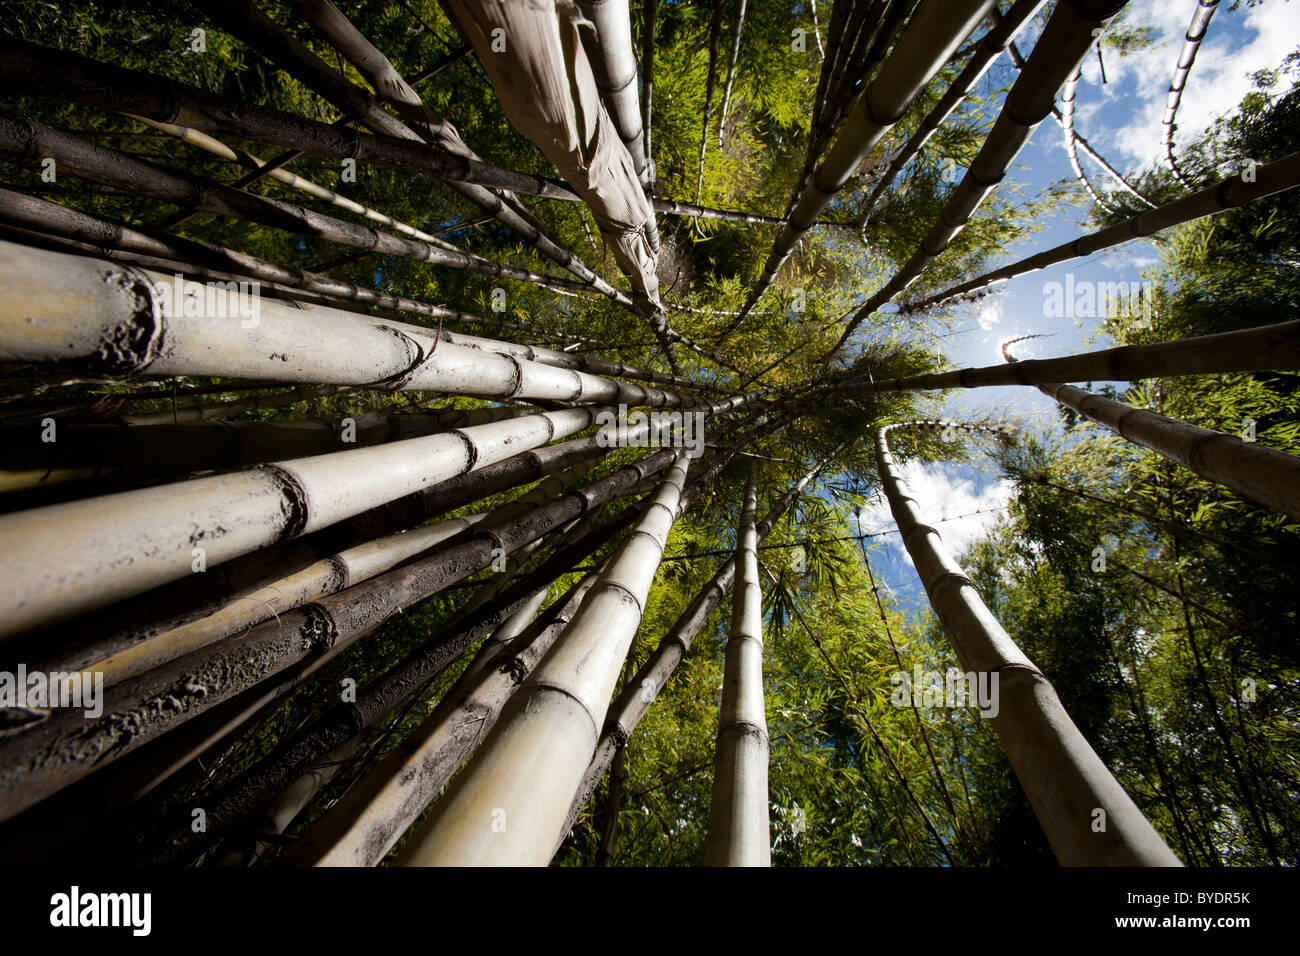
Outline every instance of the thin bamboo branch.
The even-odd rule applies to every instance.
[[[1219,0],[1198,0],[1198,4],[1185,35],[1185,39],[1168,92],[1166,111],[1162,119],[1162,145],[1165,161],[1180,185],[1189,190],[1193,187],[1180,170],[1174,155],[1174,138],[1177,114],[1188,77],[1218,4]]]

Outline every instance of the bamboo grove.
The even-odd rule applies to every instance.
[[[1082,64],[1139,42],[1122,0],[750,0],[665,4],[653,0],[140,2],[15,5],[0,35],[0,433],[0,776],[0,861],[29,863],[63,851],[149,866],[1032,864],[1173,866],[1297,862],[1295,534],[1300,530],[1300,318],[1296,296],[1300,103],[1268,86],[1177,156],[1176,117],[1217,3],[1197,2],[1168,95],[1159,168],[1124,175],[1078,132]],[[942,350],[956,322],[1008,280],[1143,239],[1161,248],[1160,299],[1152,322],[1105,317],[1109,348],[1020,361],[1010,340],[999,365],[955,367]],[[1008,512],[968,554],[954,553],[911,489],[907,465],[943,460],[996,469],[1015,490]],[[1031,434],[1010,417],[936,419],[948,392],[997,386],[1046,395],[1060,415],[1046,434]],[[1026,200],[1004,182],[1049,116],[1063,135],[1073,181]],[[930,608],[910,616],[884,585],[875,536],[898,534]],[[983,709],[898,702],[899,676],[956,670]],[[1005,262],[1067,200],[1087,204],[1092,225],[1071,241]],[[876,500],[894,525],[869,535],[862,516]]]

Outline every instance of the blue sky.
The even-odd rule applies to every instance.
[[[1134,0],[1124,22],[1153,27],[1157,41],[1151,48],[1124,58],[1104,50],[1107,83],[1102,85],[1096,56],[1086,59],[1076,107],[1076,129],[1123,174],[1133,173],[1162,162],[1161,125],[1166,93],[1197,0]],[[1087,350],[1099,320],[1045,316],[1046,286],[1073,273],[1074,282],[1135,282],[1157,259],[1150,243],[1137,242],[1002,283],[996,296],[958,311],[957,334],[943,341],[954,367],[999,364],[998,346],[1003,340],[1031,332],[1050,336],[1017,345],[1016,354],[1023,358],[1061,355]],[[1182,98],[1176,144],[1187,142],[1207,129],[1217,116],[1231,113],[1252,86],[1250,75],[1258,69],[1275,69],[1300,43],[1300,0],[1269,0],[1255,8],[1229,11],[1230,0],[1223,0],[1213,19]],[[905,465],[905,473],[912,491],[955,554],[979,536],[1007,499],[1010,487],[979,459],[962,466]],[[954,393],[942,411],[948,418],[1011,417],[1027,428],[1055,428],[1055,404],[1031,388],[991,388]],[[1051,117],[1038,128],[1006,181],[1034,194],[1061,180],[1073,179],[1059,127]],[[1045,221],[1043,228],[993,260],[990,269],[1070,240],[1088,231],[1086,206],[1063,209]],[[913,610],[924,606],[925,596],[895,533],[876,539],[873,560],[900,601]],[[882,532],[895,528],[886,505],[863,512],[863,531]],[[995,64],[985,82],[1002,85],[1012,81],[1015,72],[1005,57]],[[1108,185],[1107,175],[1087,157],[1080,155],[1085,172],[1095,184]],[[1018,36],[1018,45],[1027,55],[1036,36],[1029,30]]]

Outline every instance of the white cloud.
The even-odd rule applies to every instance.
[[[1195,5],[1195,0],[1134,0],[1126,24],[1151,26],[1158,41],[1147,49],[1122,58],[1103,49],[1108,83],[1102,86],[1096,56],[1086,58],[1078,115],[1079,129],[1118,165],[1156,165],[1163,162],[1161,122],[1169,85]],[[1227,2],[1221,3],[1203,41],[1182,98],[1177,119],[1176,148],[1206,131],[1217,117],[1234,112],[1243,97],[1252,89],[1251,74],[1259,70],[1277,68],[1300,42],[1300,3],[1272,0],[1259,6],[1229,11]],[[1112,110],[1130,114],[1121,123]]]
[[[1014,484],[1002,478],[979,484],[970,478],[955,474],[953,468],[910,460],[899,467],[909,493],[917,502],[926,522],[935,526],[951,554],[957,556],[996,522],[1011,496]],[[881,498],[861,513],[861,528],[869,533],[876,533],[896,527],[887,503]],[[912,563],[898,535],[890,534],[881,539],[898,552],[908,564]]]

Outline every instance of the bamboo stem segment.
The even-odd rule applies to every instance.
[[[973,583],[951,558],[934,528],[923,523],[916,501],[909,496],[889,450],[887,425],[876,433],[876,461],[890,509],[935,611],[963,668],[996,689],[997,714],[990,718],[1012,766],[1060,863],[1069,865],[1177,866],[1181,864],[1070,720],[1052,686],[989,612]]]
[[[757,504],[757,463],[751,463],[737,539],[736,563],[738,571],[726,652],[713,785],[704,858],[705,866],[771,866],[767,775],[769,748],[763,688],[762,663],[763,647],[761,597],[757,552],[756,508]]]

